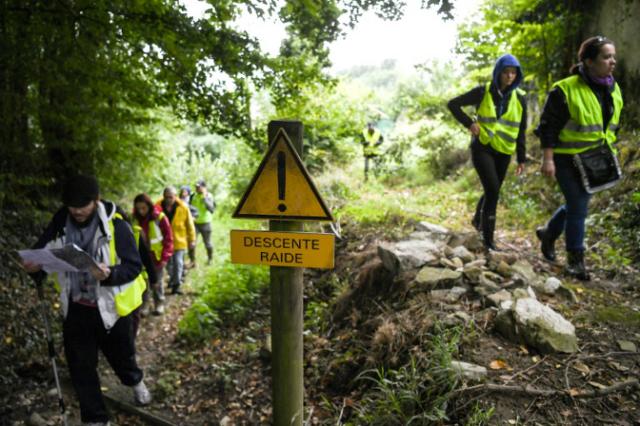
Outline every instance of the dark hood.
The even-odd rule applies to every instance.
[[[499,82],[499,78],[500,74],[504,68],[509,67],[515,67],[517,70],[517,75],[515,81],[505,90],[505,94],[513,90],[519,86],[523,78],[523,73],[519,62],[516,57],[510,54],[504,54],[498,58],[494,67],[492,84],[496,89],[500,87]]]

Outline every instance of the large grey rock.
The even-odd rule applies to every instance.
[[[437,234],[448,234],[451,232],[446,228],[439,225],[430,223],[425,221],[421,221],[415,226],[416,231],[420,231]]]
[[[440,245],[431,240],[410,240],[393,243],[383,243],[378,246],[378,255],[382,261],[386,269],[396,274],[401,270],[407,270],[416,269],[426,264],[439,261],[439,257]]]
[[[486,271],[483,271],[480,275],[478,281],[478,286],[487,288],[493,290],[498,290],[500,289],[499,285],[495,282],[493,280],[494,277]]]
[[[534,289],[543,294],[550,295],[554,295],[559,288],[561,287],[562,283],[560,280],[554,277],[548,277],[545,281],[539,280],[535,281],[532,285]]]
[[[525,260],[521,259],[511,265],[511,270],[523,280],[524,285],[533,285],[541,280],[536,273],[535,273],[531,264]]]
[[[439,261],[440,265],[447,267],[454,270],[459,268],[458,267],[454,262],[450,260],[445,257],[441,257]]]
[[[439,302],[453,303],[457,302],[462,296],[469,291],[464,287],[455,286],[450,289],[432,290],[429,295],[431,300]]]
[[[473,251],[477,251],[483,249],[483,244],[481,236],[476,232],[469,232],[465,233],[453,233],[449,240],[449,246],[453,248],[460,246],[464,246],[468,249]]]
[[[477,285],[480,281],[480,277],[483,271],[482,267],[474,265],[468,264],[464,266],[463,270],[464,276],[469,280],[472,285]]]
[[[445,286],[454,284],[462,278],[462,271],[455,271],[445,268],[437,268],[426,266],[421,269],[415,277],[415,281],[419,286],[427,288],[435,288],[439,286]]]
[[[501,306],[502,302],[511,301],[513,297],[509,291],[503,289],[495,293],[489,295],[486,299],[489,305],[499,307]]]
[[[516,301],[512,309],[518,332],[527,344],[545,353],[554,352],[574,353],[578,350],[577,339],[575,333],[575,327],[561,315],[549,307],[532,298],[523,298]]]
[[[500,261],[496,267],[496,272],[502,276],[508,278],[510,278],[513,274],[513,272],[509,264],[504,261]]]
[[[515,263],[518,259],[518,257],[515,253],[507,252],[495,251],[491,251],[489,255],[489,261],[497,266],[500,262],[504,262],[510,265]]]
[[[457,257],[461,259],[464,263],[467,263],[472,261],[475,260],[475,256],[464,246],[460,246],[452,248],[452,256],[450,257]]]
[[[461,361],[451,360],[451,366],[452,370],[459,376],[473,381],[482,381],[487,375],[487,370],[485,367]]]

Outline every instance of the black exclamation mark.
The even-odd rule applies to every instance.
[[[280,151],[277,156],[278,166],[278,199],[284,201],[285,197],[286,175],[286,156],[284,151]],[[282,212],[286,211],[287,207],[283,202],[278,205],[278,211]]]

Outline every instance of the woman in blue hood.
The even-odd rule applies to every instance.
[[[523,90],[517,89],[523,78],[523,74],[519,62],[513,55],[505,54],[496,61],[491,82],[478,86],[448,102],[448,107],[454,116],[471,134],[471,159],[482,184],[484,192],[478,203],[472,223],[474,227],[482,233],[485,249],[496,250],[494,239],[497,206],[500,188],[504,179],[513,153],[516,153],[518,165],[515,172],[517,176],[523,172],[526,159],[525,138],[527,115],[526,103]],[[472,104],[476,109],[476,119],[471,118],[461,108]]]

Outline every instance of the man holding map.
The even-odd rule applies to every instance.
[[[63,326],[64,349],[71,377],[80,405],[82,424],[108,425],[109,419],[103,399],[97,370],[98,348],[100,349],[123,384],[132,387],[136,402],[142,405],[150,403],[151,396],[143,381],[143,371],[137,366],[131,313],[141,304],[145,283],[141,276],[142,264],[134,236],[129,225],[116,210],[115,204],[100,199],[98,181],[92,176],[76,176],[65,184],[63,195],[64,207],[57,212],[33,248],[53,249],[66,248],[73,244],[91,256],[96,262],[77,272],[58,272],[47,269],[60,291],[61,305],[65,319]],[[28,273],[44,275],[41,264],[24,260],[23,267]]]

